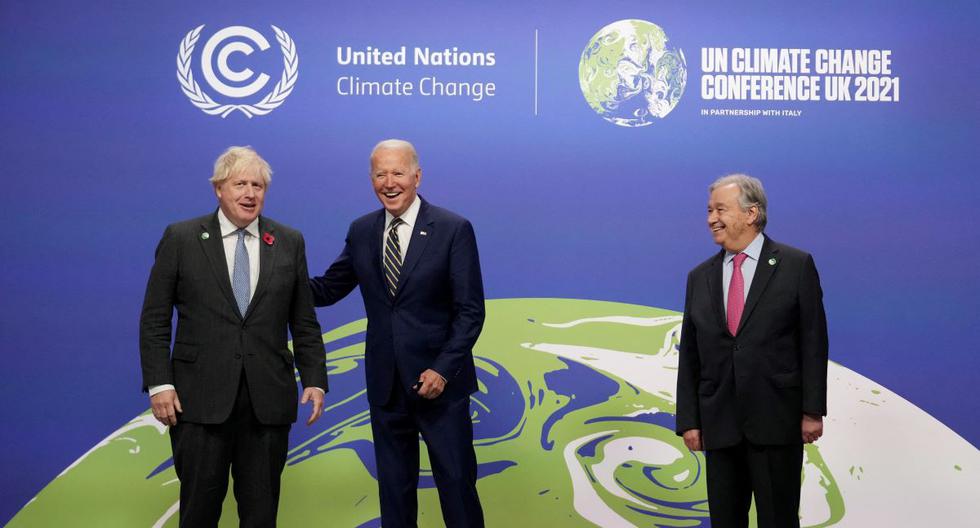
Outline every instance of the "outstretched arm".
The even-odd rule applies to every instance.
[[[350,233],[348,233],[344,249],[323,275],[311,278],[309,283],[314,305],[319,306],[328,306],[334,304],[342,299],[352,291],[358,284],[358,280],[351,256],[350,241]]]

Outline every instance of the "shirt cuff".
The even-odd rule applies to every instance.
[[[319,387],[314,386],[312,387],[308,387],[315,389],[319,391],[323,394],[327,393],[326,392],[324,389]]]
[[[175,390],[174,385],[170,384],[162,384],[164,385],[159,385],[148,387],[148,393],[150,397],[162,392],[169,390]]]

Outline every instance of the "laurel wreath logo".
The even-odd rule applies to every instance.
[[[241,111],[250,119],[256,115],[265,115],[280,106],[292,91],[298,77],[298,55],[293,41],[286,32],[274,25],[271,26],[275,33],[283,56],[284,69],[281,78],[272,91],[256,104],[222,104],[215,101],[207,94],[203,92],[194,78],[191,68],[193,50],[205,25],[201,25],[186,34],[181,42],[177,58],[177,78],[184,93],[194,105],[209,115],[220,115],[223,119],[236,110]]]

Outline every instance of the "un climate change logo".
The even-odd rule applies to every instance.
[[[283,70],[279,82],[260,101],[245,103],[221,103],[216,101],[195,81],[192,66],[193,53],[204,25],[200,25],[186,34],[180,44],[177,60],[177,78],[184,93],[194,105],[209,115],[220,115],[223,119],[236,110],[240,111],[250,118],[256,115],[265,115],[281,105],[290,94],[297,80],[298,56],[294,42],[284,30],[272,25],[283,56]],[[256,77],[251,69],[235,70],[229,66],[229,57],[236,53],[251,55],[256,49],[248,41],[255,44],[261,52],[271,47],[268,40],[256,30],[243,26],[230,26],[218,31],[204,44],[200,59],[201,72],[210,88],[228,99],[249,99],[264,89],[271,77],[263,72]],[[216,63],[219,75],[237,85],[230,85],[216,75],[213,63]],[[238,85],[254,78],[242,87]]]
[[[579,67],[580,86],[586,100],[592,109],[606,120],[619,126],[638,127],[652,124],[652,118],[663,118],[677,105],[683,93],[687,80],[686,61],[682,50],[667,47],[668,38],[662,28],[648,21],[633,19],[627,19],[614,22],[602,28],[592,37],[582,54]]]

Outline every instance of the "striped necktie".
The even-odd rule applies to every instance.
[[[397,291],[398,283],[401,270],[402,260],[400,244],[397,229],[398,226],[405,222],[399,218],[394,218],[389,226],[384,249],[384,268],[385,280],[389,295],[393,298]]]

